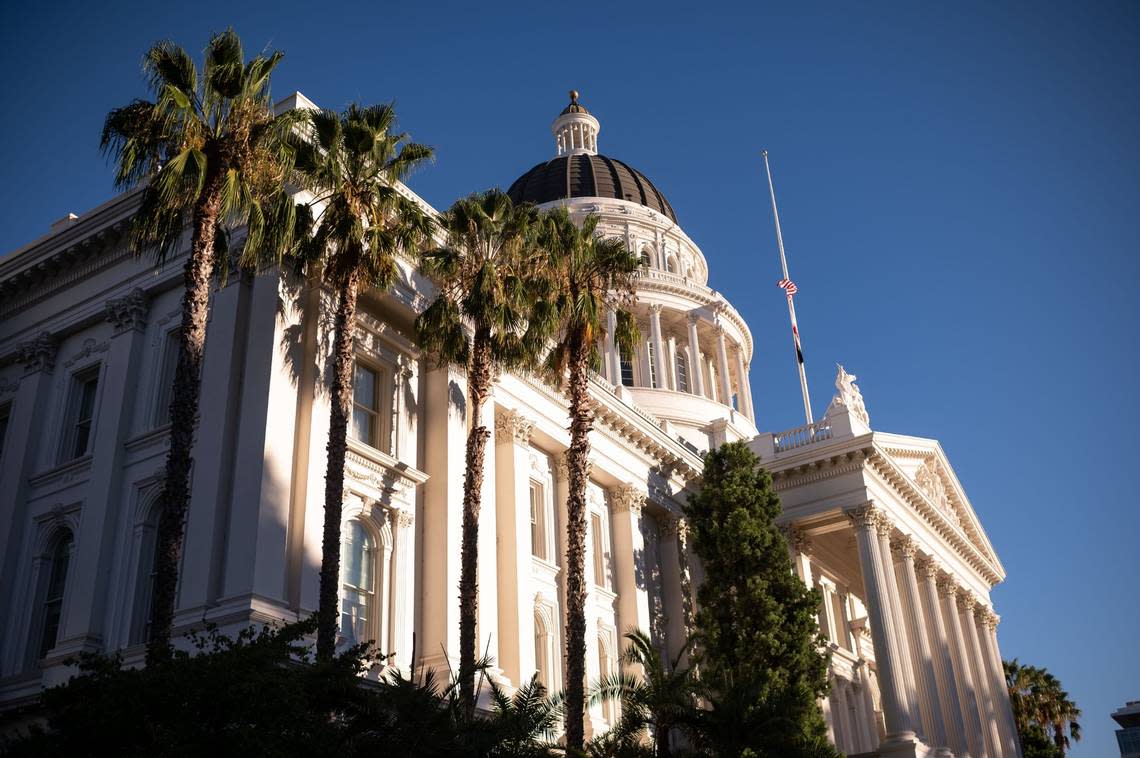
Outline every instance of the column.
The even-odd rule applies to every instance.
[[[604,341],[604,361],[610,382],[616,386],[621,386],[620,356],[616,344],[615,338],[616,326],[616,313],[611,310],[606,317],[606,333]]]
[[[669,664],[681,653],[690,634],[691,622],[691,603],[688,596],[689,590],[687,559],[684,553],[687,534],[687,525],[683,519],[668,515],[661,519],[660,536],[661,557],[667,620],[666,630]]]
[[[860,659],[856,665],[858,680],[859,714],[858,721],[860,740],[857,752],[866,752],[873,751],[877,745],[878,740],[877,727],[871,689],[871,679],[869,673],[869,666],[866,660]]]
[[[612,528],[615,580],[618,597],[618,627],[620,635],[632,628],[649,633],[651,626],[649,599],[644,573],[644,559],[645,543],[640,523],[645,497],[644,489],[631,484],[625,484],[609,490],[610,511]],[[618,639],[619,646],[624,650],[627,642],[623,639]]]
[[[959,695],[958,701],[960,709],[969,751],[972,756],[983,756],[984,742],[982,736],[982,726],[980,722],[974,683],[968,663],[965,641],[957,608],[957,586],[953,579],[947,575],[941,575],[937,584],[941,601],[940,606],[948,629],[956,687]]]
[[[726,338],[723,326],[718,324],[717,329],[717,346],[718,372],[720,383],[720,402],[731,407],[732,399],[727,354]]]
[[[960,593],[958,607],[961,614],[961,623],[965,633],[968,656],[978,693],[979,716],[982,722],[983,732],[987,748],[987,755],[997,758],[1001,755],[1001,740],[990,681],[985,667],[983,654],[975,621],[975,613],[978,603],[974,597],[965,593]]]
[[[984,651],[988,657],[988,665],[992,683],[997,714],[1002,734],[1002,755],[1020,758],[1020,744],[1006,686],[1005,675],[997,640],[996,629],[1000,620],[997,614],[987,608],[980,622],[979,634],[983,644]]]
[[[498,497],[497,461],[499,449],[498,438],[504,433],[499,421],[498,410],[493,399],[488,399],[480,417],[489,434],[484,451],[483,474],[478,522],[478,560],[476,573],[478,585],[478,609],[476,625],[476,658],[489,657],[494,663],[488,670],[488,676],[498,679],[503,674],[498,662],[501,658],[499,647],[498,573],[497,558],[499,544],[498,533]],[[529,422],[522,422],[529,430]]]
[[[649,306],[651,339],[653,346],[653,355],[656,384],[658,388],[669,388],[664,352],[665,348],[663,343],[660,316],[662,306],[658,304],[653,304]]]
[[[925,738],[935,746],[948,745],[947,733],[937,703],[938,697],[930,646],[919,591],[915,567],[916,544],[909,535],[903,537],[899,543],[902,559],[903,597],[906,608],[906,626],[909,630],[909,638],[912,643],[912,663],[916,676],[920,710]]]
[[[836,746],[848,754],[854,752],[853,737],[854,731],[849,712],[847,694],[847,681],[836,676],[831,679],[832,689],[835,694],[835,708],[832,713],[832,718],[836,728]]]
[[[104,647],[107,597],[113,565],[113,547],[119,532],[118,519],[121,508],[120,486],[125,453],[124,443],[129,435],[135,402],[145,335],[148,303],[143,291],[136,289],[125,297],[107,301],[104,316],[111,324],[113,333],[99,377],[100,389],[99,415],[90,447],[92,462],[79,532],[76,536],[72,566],[82,567],[70,582],[67,614],[61,621],[56,650],[71,654],[84,650],[98,650]]]
[[[532,552],[530,522],[530,454],[529,445],[532,423],[515,411],[505,410],[496,414],[496,463],[497,557],[499,604],[500,665],[505,675],[516,687],[528,681],[536,669],[534,653],[534,619],[533,596],[530,592],[532,569]]]
[[[414,513],[407,510],[393,511],[392,518],[393,539],[394,543],[392,589],[392,644],[389,652],[394,653],[389,663],[407,673],[412,662],[415,621],[413,594],[415,586],[415,556]]]
[[[21,548],[25,542],[24,530],[27,526],[27,508],[28,480],[39,463],[38,456],[49,399],[57,346],[56,339],[45,332],[17,346],[17,358],[25,367],[12,401],[5,443],[5,466],[0,469],[0,550],[6,591],[0,594],[0,635],[0,652],[3,656],[2,675],[18,673],[23,667],[22,648],[28,637],[25,621],[31,600],[24,594],[35,591],[29,582],[22,582],[22,587],[14,586],[15,578],[27,576],[21,570]]]
[[[793,564],[793,571],[804,583],[807,588],[811,589],[814,585],[811,567],[812,541],[807,533],[789,524],[785,528],[785,536],[788,542]]]
[[[699,318],[696,313],[689,313],[687,318],[688,324],[688,347],[690,371],[691,375],[690,380],[692,385],[690,391],[697,395],[705,395],[703,375],[702,359],[700,350],[698,330],[697,326]]]
[[[906,689],[909,708],[911,728],[918,732],[922,729],[917,689],[911,663],[910,647],[894,563],[890,540],[893,532],[893,526],[889,519],[884,516],[877,525],[877,530],[888,590],[888,601],[891,607],[892,631],[900,660],[901,683]]]
[[[924,615],[929,622],[928,627],[930,635],[929,642],[932,655],[933,669],[937,686],[938,702],[947,745],[960,755],[969,749],[965,739],[965,729],[958,704],[959,697],[954,675],[950,646],[945,625],[940,611],[937,585],[938,567],[930,558],[920,557],[916,562],[916,571],[921,585]]]
[[[749,413],[750,418],[756,425],[756,415],[755,408],[753,403],[754,399],[750,387],[750,362],[744,362],[743,367],[743,380],[744,394],[748,401]]]
[[[846,512],[853,524],[864,585],[881,688],[881,698],[887,725],[888,738],[911,739],[915,737],[910,718],[910,706],[901,668],[900,653],[890,632],[893,622],[888,594],[888,577],[880,551],[880,544],[875,531],[882,515],[874,506],[867,505]]]
[[[822,595],[821,612],[822,610],[821,629],[830,643],[837,643],[839,638],[837,622],[834,616],[834,610],[831,597],[836,594],[837,587],[827,578],[821,576],[818,582]]]
[[[666,341],[667,350],[666,355],[666,362],[668,369],[668,376],[667,387],[675,392],[678,388],[677,383],[676,356],[676,338],[673,336],[669,336]]]
[[[740,408],[740,412],[750,419],[754,419],[753,418],[750,394],[746,391],[747,381],[746,367],[743,359],[743,351],[738,345],[735,351],[736,364],[738,379],[738,403]]]

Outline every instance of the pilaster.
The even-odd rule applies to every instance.
[[[623,484],[609,490],[609,503],[614,544],[613,549],[618,600],[618,626],[620,630],[639,629],[649,634],[651,627],[650,603],[644,572],[645,539],[641,526],[642,511],[645,500],[645,489],[632,484]],[[624,651],[627,644],[624,640],[618,640]]]

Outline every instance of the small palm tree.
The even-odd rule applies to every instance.
[[[490,394],[495,373],[529,366],[538,359],[525,338],[526,313],[530,298],[525,277],[535,257],[534,235],[537,213],[531,205],[515,206],[508,195],[497,189],[460,199],[444,214],[440,222],[446,237],[445,245],[421,254],[421,270],[437,284],[438,296],[416,320],[415,328],[419,343],[442,363],[454,363],[467,369],[469,425],[466,447],[461,538],[459,692],[469,719],[474,714],[477,603],[478,528],[486,444],[490,434],[481,413]]]
[[[154,100],[139,99],[108,112],[101,137],[101,149],[115,161],[115,187],[124,190],[142,186],[140,204],[131,224],[130,243],[136,254],[152,250],[160,263],[175,253],[187,221],[191,228],[190,252],[185,265],[178,361],[170,401],[170,443],[162,492],[147,661],[151,663],[168,659],[178,574],[188,504],[194,430],[197,419],[211,277],[227,270],[230,261],[226,246],[229,229],[245,227],[246,236],[239,265],[252,268],[266,255],[276,257],[291,247],[296,222],[292,201],[281,191],[293,156],[287,138],[300,115],[293,111],[275,117],[270,107],[270,76],[283,55],[277,52],[245,61],[240,41],[232,29],[211,37],[201,73],[184,49],[167,40],[154,44],[142,62]]]
[[[407,141],[407,135],[395,131],[395,113],[392,104],[364,107],[353,104],[342,115],[332,111],[308,111],[307,137],[296,139],[295,171],[300,184],[313,190],[315,197],[301,207],[300,217],[312,219],[309,234],[301,250],[301,264],[334,291],[338,302],[334,323],[333,364],[318,616],[317,655],[320,660],[330,660],[336,648],[342,504],[348,421],[351,407],[354,360],[354,334],[358,297],[367,286],[386,290],[397,279],[397,253],[416,249],[431,234],[432,222],[422,209],[399,191],[396,184],[434,155],[430,147]]]
[[[545,257],[542,285],[537,287],[530,334],[554,340],[546,359],[546,369],[556,385],[566,384],[569,403],[571,441],[567,455],[569,493],[567,505],[566,592],[567,618],[566,651],[566,728],[568,748],[581,751],[584,739],[585,609],[584,553],[585,549],[587,465],[595,410],[588,389],[590,371],[600,365],[596,342],[604,333],[607,314],[614,311],[617,325],[615,340],[623,349],[631,350],[638,339],[636,325],[626,307],[634,301],[633,281],[643,262],[629,251],[622,239],[600,237],[597,232],[598,217],[590,214],[577,227],[564,207],[546,213],[542,238]]]
[[[1059,680],[1044,668],[1020,664],[1017,658],[1003,663],[1010,703],[1019,736],[1024,744],[1027,736],[1040,729],[1038,733],[1051,734],[1053,745],[1062,756],[1069,748],[1072,742],[1081,740],[1081,726],[1077,720],[1081,715],[1081,711],[1063,688]]]
[[[672,742],[673,730],[691,723],[695,717],[697,682],[693,670],[680,664],[688,652],[688,645],[668,664],[647,634],[641,630],[634,630],[624,636],[630,642],[621,655],[622,662],[640,668],[640,675],[616,672],[602,678],[593,689],[590,698],[591,705],[606,700],[619,700],[621,709],[620,717],[606,741],[628,751],[635,744],[639,743],[646,729],[650,730],[655,756],[663,758],[673,755]]]

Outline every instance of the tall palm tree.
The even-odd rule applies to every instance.
[[[605,332],[605,321],[610,312],[616,313],[616,342],[624,349],[631,349],[638,339],[636,326],[626,307],[634,301],[633,282],[643,263],[617,238],[602,238],[597,232],[598,217],[590,214],[577,226],[565,208],[557,208],[546,214],[542,237],[545,256],[545,274],[541,288],[537,286],[531,333],[554,339],[546,360],[546,368],[557,385],[565,382],[569,403],[571,441],[567,455],[569,493],[567,507],[567,540],[566,731],[568,748],[579,750],[583,748],[585,695],[585,606],[584,557],[586,526],[587,465],[595,410],[588,391],[590,370],[600,365],[596,342]]]
[[[647,634],[641,630],[633,630],[624,635],[629,644],[621,655],[622,662],[638,666],[641,675],[615,672],[602,678],[592,690],[590,703],[612,700],[620,701],[621,711],[619,721],[611,731],[616,732],[607,741],[616,742],[623,747],[638,743],[647,728],[651,731],[655,757],[664,758],[673,755],[671,741],[673,728],[686,726],[695,719],[698,682],[692,669],[680,664],[688,652],[688,645],[671,661],[667,662]]]
[[[461,547],[459,657],[459,694],[468,719],[474,714],[476,696],[474,691],[476,646],[478,534],[486,443],[490,435],[481,414],[496,372],[520,368],[535,362],[535,351],[527,352],[529,341],[524,340],[528,302],[527,272],[535,257],[534,233],[538,216],[532,205],[515,206],[508,195],[496,189],[457,200],[439,221],[447,237],[444,245],[421,254],[421,268],[439,287],[436,298],[414,323],[418,342],[442,363],[454,363],[467,369],[469,424],[466,445]]]
[[[392,104],[363,107],[353,104],[343,114],[325,110],[308,111],[307,137],[296,140],[295,170],[299,183],[312,189],[316,196],[301,207],[300,216],[311,219],[311,226],[301,251],[301,265],[334,291],[338,303],[334,321],[333,363],[318,615],[317,655],[320,660],[331,660],[336,647],[342,505],[348,422],[351,407],[354,360],[354,328],[359,295],[366,287],[389,288],[397,278],[397,253],[416,249],[431,234],[432,220],[421,208],[397,189],[397,183],[434,156],[430,147],[408,141],[408,135],[395,131],[396,117]]]
[[[1063,688],[1060,681],[1046,669],[1019,663],[1017,659],[1003,662],[1009,697],[1019,736],[1024,737],[1036,728],[1051,734],[1054,746],[1062,755],[1069,749],[1071,742],[1081,740],[1081,726],[1077,720],[1081,715],[1081,711]]]
[[[115,186],[123,190],[142,186],[139,208],[132,221],[130,244],[135,252],[153,251],[159,263],[174,255],[187,221],[191,228],[191,245],[185,268],[178,360],[170,401],[170,443],[162,492],[147,661],[152,663],[168,659],[178,574],[189,498],[189,484],[212,275],[227,270],[231,259],[225,245],[230,228],[246,227],[246,237],[239,265],[252,266],[265,254],[276,256],[291,245],[295,216],[292,203],[281,190],[289,170],[292,152],[286,138],[300,117],[295,111],[275,117],[271,109],[269,78],[283,55],[277,52],[245,62],[240,40],[231,29],[211,37],[201,73],[184,49],[169,41],[156,42],[147,52],[142,65],[154,100],[139,99],[108,112],[101,137],[101,148],[115,163]]]

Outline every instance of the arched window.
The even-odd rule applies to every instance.
[[[672,255],[669,255],[666,260],[666,268],[669,273],[677,273],[678,269],[676,257]]]
[[[616,672],[616,662],[610,648],[609,637],[604,631],[600,631],[597,638],[598,661],[599,667],[599,680],[604,681]],[[616,699],[608,698],[602,701],[602,714],[607,723],[612,726],[616,723]]]
[[[349,645],[371,640],[370,625],[374,614],[376,550],[376,544],[370,533],[360,521],[349,521],[344,537],[341,560],[342,570],[341,616],[340,631],[342,636]]]
[[[551,677],[552,645],[552,637],[544,613],[537,607],[534,614],[534,636],[536,672],[540,683],[549,690],[554,686]]]
[[[621,379],[621,385],[629,387],[634,386],[634,370],[632,358],[628,350],[621,348],[619,352],[619,356]]]
[[[685,392],[689,392],[688,365],[687,355],[683,351],[678,351],[675,357],[677,380],[677,390]]]
[[[647,268],[652,268],[651,258],[647,248],[643,248],[640,253],[640,258],[643,266]]]
[[[36,652],[35,660],[43,659],[56,644],[61,621],[63,602],[70,559],[74,541],[72,532],[64,528],[56,537],[46,557],[48,562],[44,567],[46,577],[39,607],[38,639],[33,639]]]
[[[157,554],[157,529],[160,512],[160,508],[157,497],[154,497],[145,511],[146,517],[136,528],[138,539],[138,563],[135,578],[135,595],[129,639],[130,644],[140,644],[146,642],[149,636],[154,589]]]

